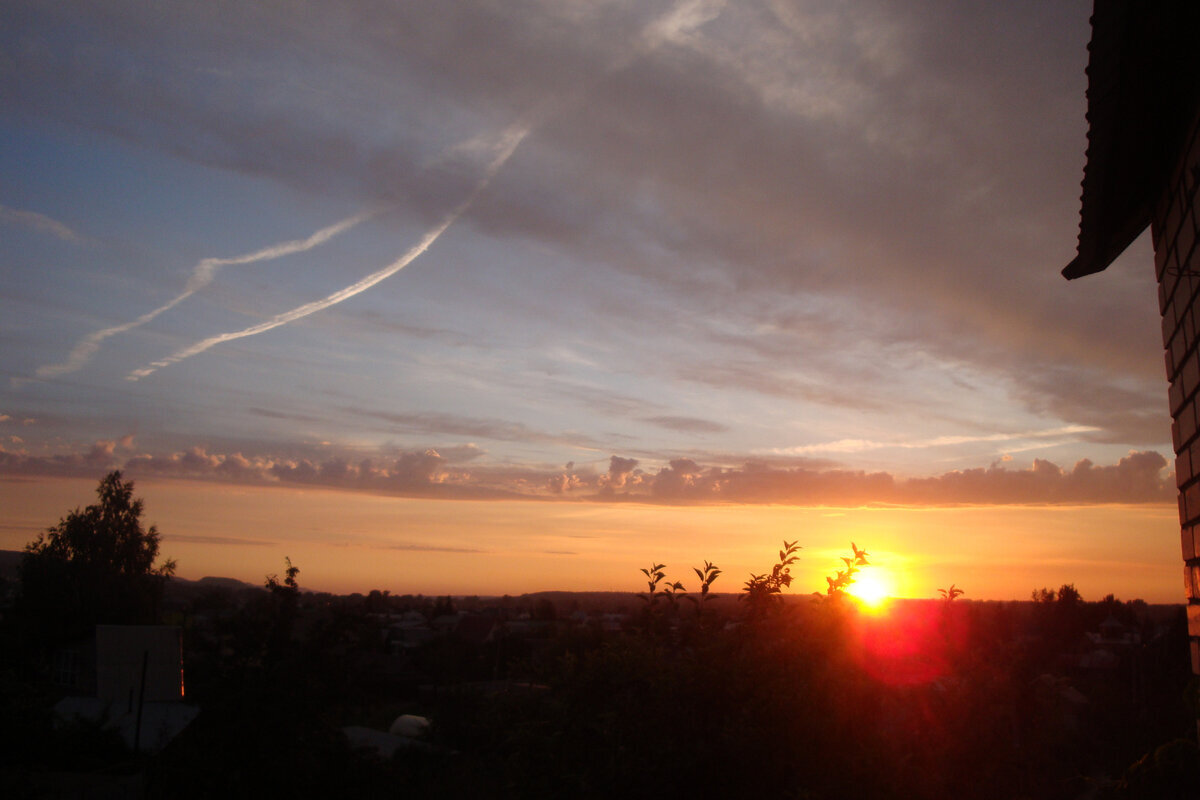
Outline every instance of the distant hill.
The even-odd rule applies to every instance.
[[[208,576],[195,580],[177,577],[172,579],[183,584],[203,586],[210,586],[237,589],[253,587],[253,585],[233,578]],[[0,548],[0,577],[10,577],[15,578],[23,555],[23,551],[4,550]]]
[[[198,580],[192,580],[176,577],[167,582],[165,591],[167,602],[187,602],[212,591],[231,596],[243,595],[248,592],[260,592],[265,591],[262,587],[244,582],[234,578],[206,576]]]
[[[249,589],[258,589],[262,587],[233,578],[207,576],[197,580],[175,577],[168,583],[168,592],[175,591],[182,594],[191,594],[209,589],[217,589],[237,592]],[[19,567],[24,551],[0,550],[0,579],[16,582],[19,578]]]
[[[250,588],[261,588],[257,586],[234,578],[206,576],[202,578],[194,581],[178,577],[171,579],[185,585],[192,585],[198,588],[213,588],[233,590],[238,590]]]

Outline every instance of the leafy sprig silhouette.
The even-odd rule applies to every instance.
[[[856,576],[861,567],[869,565],[867,557],[869,553],[864,549],[859,549],[854,541],[851,541],[852,557],[840,557],[845,564],[845,568],[837,571],[835,576],[827,576],[827,596],[833,596],[842,594],[856,580]]]
[[[753,607],[759,607],[773,597],[779,594],[792,583],[791,567],[798,559],[797,551],[801,548],[796,541],[790,542],[784,539],[782,548],[779,552],[778,562],[774,565],[771,572],[757,575],[753,574],[744,584],[742,598],[750,602]]]
[[[950,602],[959,596],[965,594],[964,590],[960,589],[954,583],[947,589],[940,589],[938,590],[942,597],[946,602]]]

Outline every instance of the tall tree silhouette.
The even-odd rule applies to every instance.
[[[175,571],[175,560],[167,560],[155,567],[161,538],[155,526],[142,526],[143,500],[133,498],[134,482],[122,480],[120,471],[112,471],[97,486],[98,503],[72,511],[26,546],[20,569],[19,611],[48,638],[70,637],[81,634],[97,623],[143,624],[156,622],[165,582]]]

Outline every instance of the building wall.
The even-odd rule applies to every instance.
[[[1200,247],[1200,206],[1197,188],[1200,184],[1200,121],[1200,117],[1192,125],[1180,158],[1172,172],[1166,190],[1153,212],[1151,227],[1154,245],[1167,376],[1170,383],[1169,400],[1176,465],[1185,592],[1188,599],[1188,619],[1193,672],[1200,674],[1200,390]]]
[[[169,702],[181,700],[184,695],[181,632],[179,627],[162,625],[131,626],[119,625],[96,625],[96,697],[133,712],[138,702]]]

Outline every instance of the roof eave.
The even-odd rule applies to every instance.
[[[1066,279],[1075,279],[1107,269],[1150,223],[1152,203],[1161,192],[1166,171],[1197,105],[1197,49],[1190,39],[1200,23],[1200,3],[1191,0],[1096,0],[1091,21],[1093,32],[1089,45],[1088,86],[1088,143],[1081,195],[1080,226],[1077,255],[1061,272]]]

